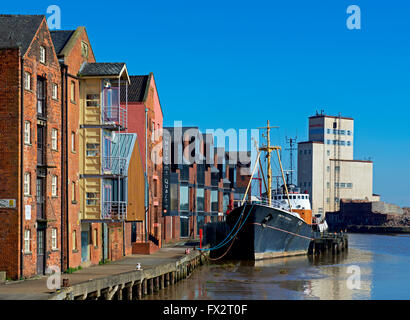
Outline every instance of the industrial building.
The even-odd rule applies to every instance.
[[[323,214],[330,212],[339,211],[340,199],[378,201],[379,197],[373,194],[373,161],[354,160],[354,118],[326,115],[322,113],[309,117],[309,140],[298,144],[298,184],[302,191],[309,193],[313,212]]]

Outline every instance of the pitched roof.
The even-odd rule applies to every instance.
[[[74,34],[75,30],[58,30],[54,31],[50,31],[51,37],[55,48],[56,54],[60,54],[63,49],[73,34]]]
[[[6,48],[21,47],[22,56],[26,53],[40,25],[42,21],[45,17],[44,15],[0,15],[0,48]]]
[[[130,84],[128,87],[128,102],[142,102],[144,99],[145,95],[148,85],[149,75],[133,75],[135,76],[130,76]],[[123,87],[121,91],[121,101],[125,103],[125,95],[126,89]]]
[[[79,72],[80,77],[81,76],[120,76],[121,72],[123,69],[125,65],[125,63],[85,63],[81,68]]]

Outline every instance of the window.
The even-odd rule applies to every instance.
[[[216,212],[218,211],[218,190],[211,190],[211,211]]]
[[[349,141],[347,141],[347,146],[351,146],[351,142]]]
[[[88,192],[86,194],[86,204],[89,206],[93,206],[97,205],[98,199],[99,199],[99,195],[98,193]]]
[[[26,253],[30,253],[31,251],[31,231],[26,229],[24,232],[24,252]]]
[[[53,83],[52,86],[52,98],[57,100],[58,98],[58,88],[57,84]]]
[[[24,132],[24,143],[30,145],[31,143],[31,125],[30,121],[25,121]]]
[[[330,201],[330,199],[328,198],[326,198],[326,203],[329,203]]]
[[[327,156],[330,156],[330,150],[327,150]]]
[[[340,171],[340,166],[335,166],[335,171],[338,172]]]
[[[188,186],[180,186],[180,211],[189,211],[189,193]]]
[[[327,140],[327,144],[330,145],[331,144],[331,140]]]
[[[100,105],[100,95],[97,93],[90,93],[92,94],[87,94],[86,99],[86,106],[89,107],[99,107]]]
[[[331,130],[329,129],[327,129],[327,134],[330,134],[331,132]]]
[[[339,198],[337,197],[334,198],[335,203],[338,203],[339,202]]]
[[[51,134],[52,150],[57,150],[58,144],[58,140],[57,142],[58,137],[58,133],[57,129],[53,128]]]
[[[75,134],[75,132],[72,132],[71,135],[71,151],[74,152],[76,151]]]
[[[52,228],[51,243],[52,241],[51,245],[53,250],[56,250],[57,248],[57,228]]]
[[[77,249],[77,237],[76,230],[74,230],[72,234],[72,245],[73,251],[76,251]]]
[[[100,145],[98,144],[87,143],[86,146],[87,147],[86,154],[89,157],[95,157],[99,156],[99,151]]]
[[[24,175],[24,195],[30,195],[31,178],[31,174],[26,172]]]
[[[349,130],[347,130],[347,135],[350,136],[351,135],[351,131]]]
[[[98,247],[98,231],[95,227],[93,230],[93,245],[94,247]]]
[[[83,57],[88,58],[88,44],[82,41],[81,46],[81,52]]]
[[[330,182],[328,182],[326,184],[328,189],[329,187],[330,189]]]
[[[40,47],[40,61],[41,63],[45,63],[46,61],[46,51],[45,47],[41,46]]]
[[[24,75],[24,88],[27,90],[31,90],[31,74],[29,72],[25,72]]]
[[[57,177],[58,176],[54,175],[52,177],[52,183],[51,190],[52,196],[56,197],[57,195]]]
[[[353,186],[353,184],[351,183],[346,183],[346,188],[352,188]]]
[[[327,166],[327,170],[326,168],[327,172],[330,172],[330,166]]]
[[[204,211],[205,198],[204,195],[204,189],[202,188],[198,188],[197,191],[197,205],[196,208],[198,209],[196,210],[201,212]]]
[[[75,102],[75,82],[73,81],[71,81],[71,101],[74,102]]]
[[[76,182],[73,181],[72,184],[72,188],[71,192],[72,198],[72,202],[75,202],[76,200]]]
[[[37,80],[37,110],[38,116],[42,117],[46,117],[46,104],[47,100],[46,89],[46,82],[44,78],[38,77]]]

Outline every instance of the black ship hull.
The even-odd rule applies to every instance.
[[[240,259],[255,260],[308,254],[307,253],[314,234],[311,226],[304,221],[287,212],[267,206],[259,204],[247,204],[233,210],[227,217],[226,222],[232,232],[232,235],[236,235],[233,241],[224,246],[220,251],[225,251],[231,246],[228,257],[232,259]],[[235,233],[243,223],[243,226],[237,234]]]

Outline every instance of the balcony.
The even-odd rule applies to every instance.
[[[103,89],[102,114],[102,119],[104,124],[112,126],[113,129],[124,130],[127,126],[127,111],[126,107],[121,107],[120,94],[120,87],[107,87]]]
[[[119,176],[126,176],[127,174],[126,170],[127,168],[127,159],[123,157],[104,156],[106,157],[103,157],[103,173],[108,174]]]
[[[125,220],[127,216],[127,202],[125,201],[104,201],[102,205],[102,219],[123,220]]]

